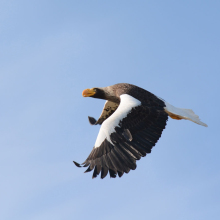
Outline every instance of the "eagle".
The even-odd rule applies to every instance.
[[[136,161],[150,153],[153,148],[161,136],[163,130],[165,129],[168,117],[178,120],[184,119],[189,120],[200,125],[207,127],[205,123],[201,122],[198,116],[190,109],[177,108],[148,91],[135,85],[124,83],[120,83],[108,87],[85,89],[82,93],[83,97],[89,97],[107,100],[100,116],[98,120],[92,117],[88,117],[89,121],[91,125],[101,125],[95,144],[91,152],[85,162],[81,164],[73,161],[77,167],[88,167],[85,173],[93,170],[92,178],[96,178],[101,172],[101,179],[105,178],[109,172],[110,177],[114,178],[118,175],[121,178],[123,174],[136,169]]]

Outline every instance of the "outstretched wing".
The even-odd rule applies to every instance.
[[[77,167],[89,167],[85,172],[92,171],[94,168],[93,177],[94,179],[101,171],[101,178],[105,178],[109,171],[110,177],[116,178],[117,173],[120,178],[124,173],[128,173],[132,168],[132,170],[136,169],[136,161],[143,157],[148,153],[150,153],[152,148],[156,143],[160,137],[168,119],[168,114],[164,111],[163,106],[148,106],[129,95],[125,94],[120,96],[121,101],[119,106],[115,112],[107,119],[102,123],[95,145],[90,154],[82,165],[74,162]]]
[[[106,101],[102,112],[98,120],[96,122],[96,119],[92,117],[88,116],[89,121],[91,125],[95,125],[100,124],[100,126],[103,122],[105,120],[113,114],[116,109],[117,109],[119,104],[109,101]]]

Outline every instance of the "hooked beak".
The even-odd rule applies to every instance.
[[[83,89],[82,96],[84,97],[88,97],[93,96],[96,92],[95,93],[94,89],[85,89],[84,91]]]

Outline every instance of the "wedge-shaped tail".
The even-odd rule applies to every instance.
[[[193,122],[203,126],[208,127],[207,124],[204,123],[200,121],[199,116],[197,115],[190,109],[179,108],[175,107],[167,102],[165,102],[166,107],[164,107],[165,110],[171,118],[179,120],[184,119],[189,120]]]

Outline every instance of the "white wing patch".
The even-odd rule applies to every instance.
[[[131,112],[132,108],[136,107],[142,104],[141,103],[141,102],[133,97],[127,94],[124,94],[120,96],[120,103],[116,111],[108,118],[102,123],[100,130],[95,143],[95,148],[99,147],[106,138],[110,143],[114,145],[111,141],[110,138],[110,134],[114,132],[115,132],[115,127],[118,126],[119,126],[119,122],[124,118]]]

